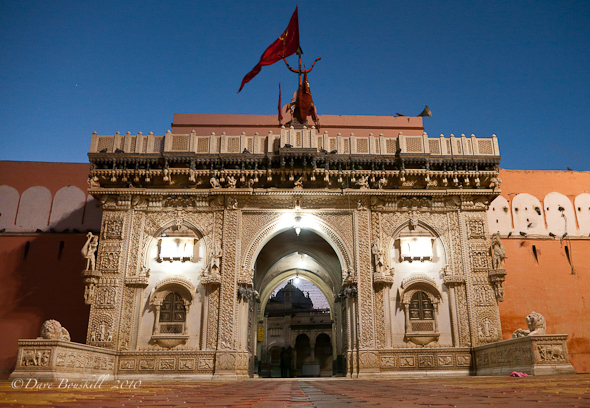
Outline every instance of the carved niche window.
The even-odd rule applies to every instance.
[[[425,275],[415,275],[405,279],[402,283],[401,288],[401,302],[404,307],[406,328],[405,333],[406,340],[418,345],[425,345],[438,340],[439,336],[437,316],[438,316],[438,306],[441,293],[433,279]]]
[[[155,318],[151,340],[162,347],[167,348],[172,348],[185,343],[188,339],[188,323],[189,309],[196,295],[196,290],[190,281],[181,276],[170,276],[163,280],[153,289],[150,295],[150,304],[153,308]]]
[[[172,292],[166,296],[160,308],[159,331],[160,334],[180,334],[184,333],[184,328],[186,320],[186,308],[182,296],[176,292]]]
[[[409,309],[410,316],[410,320],[434,320],[434,308],[432,303],[428,296],[425,292],[421,291],[416,291],[411,299]]]

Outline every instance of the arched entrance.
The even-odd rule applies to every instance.
[[[254,289],[261,294],[257,312],[256,339],[256,371],[261,377],[300,376],[330,376],[344,373],[344,364],[335,364],[334,362],[343,360],[347,350],[343,320],[346,316],[341,303],[335,302],[336,295],[342,288],[342,266],[332,246],[321,236],[310,230],[303,230],[298,234],[292,229],[281,232],[268,241],[260,251],[255,262],[253,281]],[[279,367],[277,365],[276,350],[280,350]]]

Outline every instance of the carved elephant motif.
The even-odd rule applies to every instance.
[[[39,358],[41,357],[41,353],[37,352],[37,353],[33,350],[23,350],[22,355],[22,365],[25,366],[31,366],[31,365],[35,366],[39,365]]]

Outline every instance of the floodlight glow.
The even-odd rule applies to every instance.
[[[159,258],[160,262],[166,260],[171,262],[177,260],[185,262],[187,260],[192,261],[194,249],[194,238],[165,237],[160,238]]]
[[[433,255],[432,246],[432,237],[400,237],[401,259],[418,259],[422,260],[427,259],[431,259]]]

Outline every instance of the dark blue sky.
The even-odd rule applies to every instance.
[[[0,160],[85,162],[92,132],[103,134],[149,132],[162,136],[169,127],[174,113],[276,114],[278,83],[282,83],[284,103],[296,88],[296,78],[281,62],[265,68],[236,95],[243,76],[256,64],[261,54],[286,27],[295,6],[299,4],[300,35],[306,65],[321,57],[310,77],[311,90],[320,114],[417,115],[428,104],[435,116],[424,121],[428,135],[471,134],[482,137],[499,136],[503,168],[524,169],[590,170],[590,68],[590,1],[369,1],[180,1],[0,1]]]

